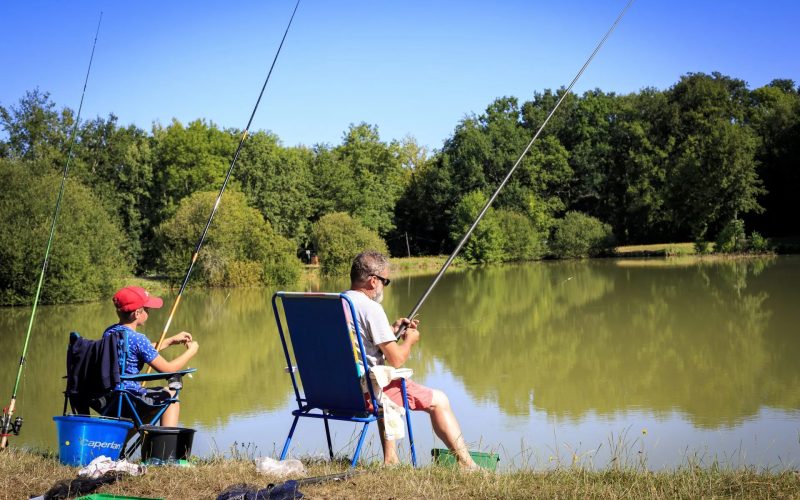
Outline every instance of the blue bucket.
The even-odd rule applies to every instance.
[[[128,431],[133,428],[133,422],[126,420],[122,420],[114,418],[69,415],[52,417],[57,427],[59,446],[59,459],[62,464],[73,466],[85,466],[98,456],[106,456],[114,460],[118,459],[126,439]]]

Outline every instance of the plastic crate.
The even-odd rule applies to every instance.
[[[470,451],[470,454],[475,463],[482,468],[492,471],[496,470],[499,459],[499,455],[492,453]],[[457,462],[456,456],[448,449],[435,448],[431,450],[433,462],[438,465],[447,466],[455,466]]]

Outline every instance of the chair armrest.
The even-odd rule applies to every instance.
[[[395,368],[394,373],[395,379],[402,378],[402,379],[406,379],[410,378],[413,374],[413,369],[407,368]]]
[[[120,379],[124,381],[138,381],[136,382],[167,379],[173,376],[177,375],[181,376],[195,372],[197,368],[190,368],[174,372],[163,372],[143,373],[132,375],[125,374],[120,376]]]

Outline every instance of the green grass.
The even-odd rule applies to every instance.
[[[594,470],[580,466],[557,467],[546,470],[525,469],[503,473],[463,473],[453,468],[433,466],[414,469],[409,466],[385,468],[373,464],[357,468],[360,474],[342,481],[300,486],[300,490],[309,498],[598,498],[800,498],[800,473],[791,470],[775,471],[751,468],[731,469],[716,465],[702,467],[689,463],[674,470],[654,472],[638,466],[610,466],[604,470]],[[103,486],[98,492],[123,496],[156,497],[172,499],[214,498],[229,485],[245,483],[262,488],[271,483],[279,483],[291,478],[259,475],[252,460],[240,456],[234,459],[215,458],[197,461],[192,468],[150,467],[144,476],[122,478],[114,484]],[[26,498],[30,495],[42,494],[58,481],[76,478],[77,469],[61,465],[52,454],[10,448],[0,453],[0,498]],[[308,477],[347,471],[347,465],[343,462],[305,461]]]

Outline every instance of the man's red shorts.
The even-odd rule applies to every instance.
[[[433,390],[423,385],[418,384],[411,380],[407,380],[406,384],[409,406],[410,410],[426,410],[431,407],[433,395]],[[401,380],[398,379],[391,382],[382,391],[396,404],[402,407],[404,406],[402,397]],[[373,410],[369,399],[369,395],[365,394],[368,412]]]

